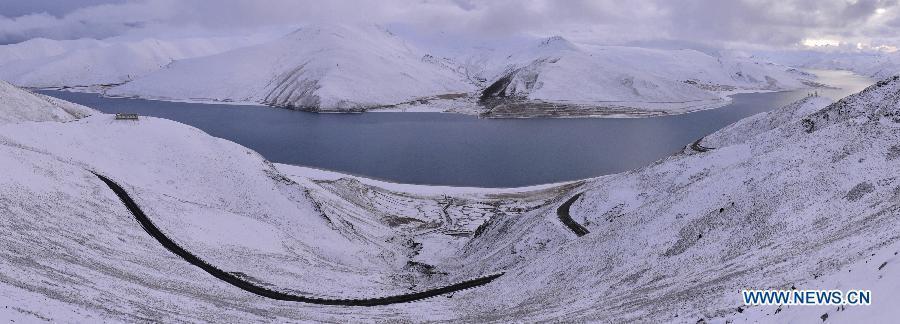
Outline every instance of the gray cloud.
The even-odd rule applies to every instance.
[[[6,1],[0,2],[0,15],[9,17],[13,17],[30,14],[41,13],[45,13],[56,16],[61,16],[80,8],[102,4],[119,3],[125,2],[127,0],[68,0],[64,1],[56,0],[22,0],[20,1]]]
[[[31,0],[28,4],[0,5],[0,42],[14,42],[34,37],[67,38],[90,37],[99,38],[137,33],[172,32],[180,30],[229,32],[269,26],[327,22],[348,23],[371,22],[400,25],[419,34],[441,32],[462,37],[491,37],[527,34],[543,36],[559,34],[583,41],[602,43],[623,43],[671,41],[684,41],[706,46],[729,47],[792,47],[807,38],[837,39],[852,44],[859,42],[896,45],[900,36],[895,30],[900,20],[898,0],[734,0],[652,0],[630,1],[600,0],[497,0],[493,1],[451,0],[316,1],[306,0],[75,0],[65,1]]]

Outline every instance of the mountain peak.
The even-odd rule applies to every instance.
[[[537,47],[543,48],[560,49],[560,50],[565,49],[575,49],[576,47],[575,45],[565,38],[557,35],[558,36],[553,36],[543,39]]]
[[[351,38],[351,39],[375,36],[390,37],[395,36],[384,28],[375,24],[368,24],[352,25],[324,23],[312,24],[306,25],[297,29],[285,36],[285,38],[299,40],[324,39],[344,39]]]

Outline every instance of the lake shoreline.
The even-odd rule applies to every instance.
[[[256,105],[178,103],[137,99],[106,98],[92,93],[45,91],[40,92],[96,108],[106,113],[135,113],[178,121],[198,128],[214,136],[238,143],[254,150],[275,163],[309,167],[397,183],[416,185],[490,188],[514,188],[582,180],[637,169],[666,157],[704,136],[743,118],[783,106],[817,91],[820,95],[838,98],[862,89],[873,80],[843,72],[831,72],[823,78],[847,89],[827,89],[735,94],[730,104],[723,107],[684,114],[642,118],[556,118],[488,119],[463,114],[420,112],[363,114],[327,114],[307,113]]]
[[[342,111],[337,110],[303,109],[270,105],[253,101],[238,101],[203,98],[179,98],[107,95],[106,91],[109,87],[105,84],[95,86],[61,87],[49,87],[27,88],[32,91],[56,91],[93,94],[112,99],[134,99],[163,102],[214,105],[254,106],[324,114],[355,114],[371,112],[380,112],[403,113],[409,112],[428,113],[443,113],[469,115],[487,119],[592,118],[644,118],[685,114],[724,107],[731,104],[733,96],[738,94],[780,92],[807,90],[814,91],[816,87],[796,89],[739,89],[715,92],[720,97],[715,100],[705,100],[701,102],[633,102],[625,101],[577,102],[529,100],[518,102],[509,102],[490,107],[485,106],[477,101],[476,94],[469,94],[460,98],[445,99],[440,96],[418,99],[396,104]]]

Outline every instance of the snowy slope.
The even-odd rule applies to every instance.
[[[503,190],[451,189],[399,185],[272,164],[250,150],[178,123],[154,118],[120,122],[103,113],[61,124],[53,116],[27,119],[41,121],[0,124],[0,164],[7,175],[0,178],[0,242],[0,300],[3,318],[60,321],[199,321],[203,322],[296,321],[416,321],[507,322],[516,320],[566,322],[688,322],[706,321],[821,322],[820,316],[851,322],[897,316],[896,252],[900,249],[898,214],[900,145],[900,78],[892,78],[830,105],[817,96],[738,122],[698,141],[711,151],[698,152],[687,146],[684,151],[641,169],[570,184]],[[367,308],[319,306],[273,301],[249,294],[221,282],[171,254],[149,238],[112,193],[88,171],[100,172],[123,184],[154,221],[177,242],[220,267],[266,285],[315,296],[342,297],[380,296],[418,289],[498,271],[507,273],[489,285],[415,303]],[[776,312],[777,306],[738,310],[741,288],[791,288],[874,289],[874,307],[795,307]],[[17,115],[24,109],[42,109],[39,98],[12,87],[17,103],[0,105],[0,114]],[[584,192],[570,207],[571,218],[591,232],[580,237],[560,222],[556,208],[574,194]]]
[[[387,277],[381,273],[402,262],[393,250],[403,249],[367,235],[342,231],[345,224],[332,222],[318,212],[302,188],[291,182],[283,182],[279,172],[257,154],[231,142],[211,137],[196,129],[166,120],[143,118],[139,122],[116,121],[109,115],[100,114],[69,123],[12,124],[0,129],[0,135],[26,147],[34,147],[125,183],[145,206],[163,230],[177,238],[186,246],[225,268],[237,269],[249,276],[278,286],[326,296],[337,295],[339,291],[358,291],[362,294],[377,294]],[[259,260],[246,266],[239,256],[247,257],[267,255],[269,261]],[[330,242],[326,246],[316,242]],[[337,269],[337,274],[326,269]],[[346,268],[355,270],[343,273]]]
[[[767,52],[763,51],[752,54],[753,56],[761,59],[793,66],[817,69],[833,69],[846,70],[878,79],[887,78],[900,73],[900,53],[880,53],[829,52],[807,51],[785,51]]]
[[[522,105],[546,103],[560,105],[622,107],[653,111],[682,112],[718,106],[728,102],[722,94],[734,91],[789,90],[811,86],[814,76],[784,66],[726,55],[715,57],[693,50],[668,50],[613,46],[602,46],[572,43],[561,37],[550,37],[536,44],[501,55],[502,51],[459,58],[472,80],[487,80],[481,99],[489,105],[514,104],[518,101],[525,101]]]
[[[807,97],[805,99],[795,102],[776,110],[755,115],[744,119],[739,122],[732,124],[715,133],[711,134],[703,139],[702,144],[714,147],[721,147],[741,144],[761,134],[772,130],[789,122],[795,121],[832,103],[831,99],[823,97]]]
[[[424,53],[420,53],[397,37],[376,26],[355,27],[330,25],[312,25],[297,30],[277,40],[264,44],[212,56],[177,62],[165,69],[125,85],[110,90],[108,94],[151,98],[247,101],[298,109],[328,111],[350,111],[397,104],[436,96],[468,92],[474,89],[455,73]]]
[[[513,117],[642,116],[680,113],[722,106],[728,102],[727,94],[744,91],[790,90],[816,85],[815,76],[763,60],[724,53],[714,56],[691,50],[669,50],[573,43],[561,37],[532,40],[511,39],[472,47],[464,45],[450,49],[422,49],[375,25],[338,25],[320,24],[307,26],[275,39],[274,33],[246,36],[168,39],[122,39],[59,41],[37,39],[0,47],[0,78],[22,87],[70,87],[116,95],[168,100],[224,101],[250,102],[311,111],[357,112],[371,109],[428,110],[480,113],[490,117]]]
[[[720,99],[716,95],[675,80],[661,78],[648,72],[639,70],[634,62],[621,62],[622,55],[603,50],[591,51],[585,50],[561,38],[550,38],[533,49],[513,56],[503,72],[494,73],[495,77],[487,79],[510,79],[504,91],[496,95],[521,96],[536,100],[588,102],[623,101],[635,102],[644,101],[668,101],[713,100]],[[621,51],[613,48],[612,52]],[[668,65],[662,62],[663,67]]]
[[[86,87],[124,83],[164,67],[174,61],[187,58],[210,55],[259,42],[253,37],[213,37],[209,38],[188,38],[165,40],[151,38],[138,40],[124,39],[59,41],[42,39],[30,40],[22,43],[0,46],[0,78],[19,86],[30,87]]]
[[[739,319],[740,289],[745,288],[874,289],[881,299],[876,302],[883,307],[855,307],[842,318],[850,323],[876,316],[896,316],[898,311],[884,306],[895,304],[895,293],[889,292],[897,283],[876,269],[885,260],[890,268],[898,246],[898,167],[900,131],[900,80],[893,78],[824,108],[817,98],[745,120],[701,141],[702,146],[716,148],[703,154],[690,149],[640,170],[600,178],[586,185],[589,189],[571,207],[572,217],[592,232],[579,239],[556,220],[552,209],[515,218],[500,218],[468,246],[469,254],[459,260],[468,264],[480,262],[485,268],[504,267],[509,275],[500,279],[470,312],[480,308],[495,309],[488,319],[524,316],[545,320],[597,321],[696,322],[701,319],[722,321]],[[765,322],[821,322],[820,316],[836,307],[809,307],[785,317],[776,314],[774,307],[753,307],[754,318]],[[851,278],[841,274],[863,266],[867,271]],[[746,138],[734,132],[752,132]]]
[[[0,113],[0,124],[24,122],[29,121],[70,121],[96,113],[93,109],[61,100],[51,97],[33,93],[19,88],[0,80]]]
[[[10,62],[57,56],[70,52],[78,50],[97,47],[105,45],[105,42],[93,39],[63,40],[54,40],[43,38],[35,38],[19,43],[0,46],[0,67]]]
[[[455,275],[423,274],[428,268],[412,261],[421,244],[412,242],[407,231],[389,220],[409,216],[416,205],[440,206],[433,198],[421,198],[408,209],[389,205],[377,214],[344,199],[308,180],[302,183],[291,180],[253,151],[173,121],[143,117],[138,121],[117,121],[110,115],[96,114],[71,122],[57,123],[55,115],[29,122],[0,125],[0,163],[6,176],[0,178],[0,207],[3,256],[0,260],[0,286],[3,318],[48,318],[58,321],[131,321],[149,318],[170,321],[210,321],[224,315],[236,322],[263,321],[278,317],[295,320],[308,319],[336,320],[353,311],[345,308],[313,308],[307,305],[277,302],[253,296],[219,281],[173,255],[148,236],[108,188],[89,172],[101,173],[121,183],[162,230],[179,244],[218,267],[259,284],[307,296],[339,299],[387,296],[417,291],[464,279]],[[42,109],[40,98],[19,89],[17,101],[2,95],[0,109],[4,115],[16,115],[24,104],[29,109]],[[461,207],[460,211],[447,211],[447,215],[472,214],[452,223],[470,231],[479,224],[469,224],[485,214],[474,208]],[[416,318],[416,312],[384,312],[384,307],[364,316]],[[443,216],[425,212],[426,226],[440,225]],[[497,208],[510,214],[520,213],[516,204]],[[343,191],[339,183],[327,187]],[[410,196],[382,191],[401,198]],[[545,205],[546,198],[531,203]],[[487,201],[505,205],[488,196]]]

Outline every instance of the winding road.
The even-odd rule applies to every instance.
[[[573,232],[580,237],[585,235],[590,232],[583,226],[572,219],[569,213],[570,206],[579,198],[580,198],[583,193],[578,193],[559,206],[557,210],[557,214],[561,222],[569,228]]]
[[[690,146],[691,149],[697,152],[705,152],[715,149],[713,148],[707,147],[700,145],[700,143],[704,138],[705,137],[701,137],[701,138],[692,143]]]
[[[168,250],[191,264],[200,268],[214,277],[243,290],[260,296],[277,300],[298,302],[325,305],[352,306],[378,306],[401,303],[407,303],[484,285],[503,275],[505,273],[497,273],[438,288],[413,293],[375,298],[359,299],[328,299],[302,296],[280,292],[256,285],[210,264],[186,250],[167,237],[145,214],[123,188],[111,180],[95,172],[92,172],[114,192],[142,226],[147,233],[154,238]]]

